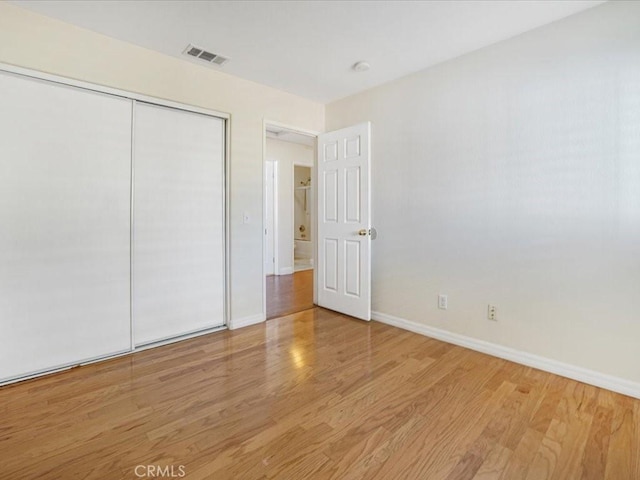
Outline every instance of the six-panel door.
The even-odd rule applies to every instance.
[[[320,135],[318,139],[318,279],[317,295],[318,305],[362,319],[371,320],[370,263],[371,240],[370,233],[370,124],[366,123]]]

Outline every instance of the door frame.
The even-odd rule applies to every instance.
[[[267,248],[266,238],[268,225],[266,225],[267,209],[267,200],[266,196],[267,192],[267,183],[271,181],[271,186],[273,198],[271,200],[273,212],[272,213],[272,224],[271,226],[273,230],[272,234],[274,246],[272,254],[273,258],[272,267],[275,275],[278,270],[279,264],[278,248],[276,248],[278,240],[278,229],[276,228],[278,224],[278,200],[277,196],[278,180],[277,176],[279,168],[276,160],[267,158],[264,162],[263,168],[264,174],[264,187],[263,185],[264,193],[263,201],[264,203],[264,222],[265,228],[263,229],[265,238],[263,242],[264,248],[263,256],[267,256]],[[267,163],[272,163],[272,178],[268,180],[266,168]],[[262,265],[266,265],[265,261]]]
[[[266,297],[266,279],[265,264],[266,236],[264,233],[266,226],[266,204],[265,200],[266,192],[266,186],[265,182],[267,154],[266,148],[267,130],[268,125],[291,131],[291,132],[315,138],[314,153],[314,164],[311,170],[312,176],[312,186],[313,204],[317,206],[317,189],[313,188],[316,182],[317,170],[317,137],[323,132],[290,125],[264,117],[262,129],[263,150],[262,155],[262,224],[262,260],[261,264],[262,280],[262,317],[263,321],[267,319]],[[314,267],[313,284],[313,302],[317,304],[317,280],[316,275],[317,269]],[[314,232],[318,230],[315,223],[317,215],[314,214],[312,219]],[[314,242],[313,249],[313,256],[317,259],[316,242]],[[277,227],[274,237],[277,241]],[[276,253],[276,260],[279,258]],[[273,218],[278,218],[275,214]],[[277,244],[275,249],[277,250]]]

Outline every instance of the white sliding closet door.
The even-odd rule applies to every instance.
[[[131,101],[90,91],[0,72],[0,91],[2,95],[0,110],[0,381],[7,380],[128,350],[130,346],[130,209]]]
[[[136,103],[134,119],[134,209],[133,296],[134,339],[136,346],[205,329],[224,325],[224,313],[225,256],[224,247],[224,121],[215,117],[142,103]]]

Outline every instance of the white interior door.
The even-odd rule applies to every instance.
[[[134,228],[133,255],[133,311],[135,344],[139,345],[223,325],[224,321],[224,291],[225,271],[224,228],[224,121],[218,118],[191,112],[137,102],[135,107],[134,130]]]
[[[0,73],[2,104],[0,108],[0,382],[125,351],[130,350],[129,277],[130,242],[131,100],[7,73]]]
[[[317,299],[320,306],[366,320],[371,320],[371,249],[370,222],[371,218],[370,203],[370,123],[368,122],[318,136],[318,226]]]

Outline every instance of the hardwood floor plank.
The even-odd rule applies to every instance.
[[[548,480],[552,478],[562,449],[562,442],[567,433],[567,425],[555,419],[553,419],[540,445],[536,454],[533,458],[526,475],[526,480]]]
[[[370,467],[369,460],[375,451],[390,438],[391,433],[383,427],[378,427],[370,434],[365,436],[357,437],[362,439],[350,448],[345,449],[340,456],[336,456],[334,460],[335,468],[333,475],[336,478],[366,478]]]
[[[524,434],[510,458],[510,460],[503,472],[498,478],[500,480],[522,480],[526,479],[530,468],[544,438],[544,434],[533,428],[528,428]]]
[[[468,452],[456,465],[452,471],[447,475],[446,480],[470,480],[476,477],[477,474],[484,461],[484,459]]]
[[[597,406],[582,459],[583,464],[581,476],[582,480],[597,480],[605,478],[605,472],[607,461],[612,422],[612,409],[601,406]]]
[[[613,410],[611,433],[605,471],[605,480],[638,480],[633,470],[638,458],[634,458],[638,448],[634,449],[634,432],[637,428],[634,422],[634,405],[630,398],[616,398],[615,404],[618,407]]]
[[[496,444],[489,455],[482,464],[473,478],[473,480],[498,480],[509,464],[513,455],[513,451],[498,444]]]
[[[304,270],[288,275],[270,275],[266,277],[266,282],[267,304],[266,309],[267,319],[275,318],[283,316],[313,308],[313,270]]]
[[[534,412],[530,422],[529,428],[533,428],[542,434],[546,433],[554,416],[569,381],[565,378],[557,376],[549,376],[548,374],[544,393]]]
[[[634,426],[635,426],[632,446],[633,474],[633,478],[640,479],[640,402],[633,402],[634,412]]]
[[[354,472],[360,472],[360,475],[355,475],[350,471],[348,476],[355,478],[372,478],[376,474],[389,458],[395,455],[396,453],[404,450],[409,439],[423,430],[429,428],[429,425],[425,418],[417,414],[405,419],[405,421],[395,432],[372,451],[358,458],[354,463]]]
[[[373,478],[444,478],[457,464],[465,452],[465,447],[474,437],[476,430],[482,431],[483,418],[491,417],[491,409],[501,401],[494,398],[508,395],[511,390],[506,382],[495,392],[483,388],[484,383],[499,367],[499,362],[477,364],[474,369],[469,362],[451,374],[453,381],[441,383],[433,388],[442,392],[448,392],[449,401],[439,401],[421,413],[430,424],[429,428],[419,432],[408,440],[407,449],[391,457]],[[415,459],[409,464],[398,460],[406,455]],[[453,438],[464,442],[460,446]],[[467,388],[461,388],[462,383]],[[476,399],[477,403],[471,400]]]
[[[0,452],[3,479],[133,479],[136,465],[184,466],[187,479],[289,479],[352,479],[427,478],[431,480],[640,479],[640,401],[378,323],[361,322],[336,313],[316,308],[236,331],[225,331],[0,388]]]

